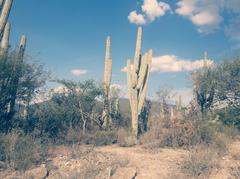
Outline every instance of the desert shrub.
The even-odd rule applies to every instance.
[[[215,160],[214,159],[218,156],[212,148],[207,148],[204,146],[200,146],[193,150],[192,151],[188,157],[183,162],[181,168],[184,173],[192,177],[202,176],[205,175],[209,174],[209,173],[214,166],[215,162]]]
[[[239,179],[240,177],[240,165],[236,165],[238,166],[233,167],[231,172],[232,176],[236,179]]]
[[[83,136],[81,142],[81,143],[86,144],[92,144],[98,146],[109,145],[113,144],[117,142],[117,135],[115,131],[97,131],[93,133],[88,133]]]
[[[141,136],[140,141],[141,144],[146,144],[151,147],[187,147],[192,145],[192,143],[194,135],[194,126],[192,122],[188,121],[181,120],[177,120],[170,124],[168,128],[164,128],[160,127],[157,125],[153,125],[148,132]]]
[[[240,162],[240,154],[238,153],[234,153],[232,156],[234,160],[239,160]]]
[[[130,131],[126,130],[122,128],[123,129],[119,129],[118,132],[117,140],[118,144],[122,147],[130,147],[135,145],[136,144],[136,140]]]
[[[39,141],[34,141],[32,137],[28,136],[25,136],[20,133],[14,132],[11,133],[6,135],[2,135],[0,138],[1,147],[0,148],[1,157],[1,161],[6,162],[8,166],[18,170],[25,170],[29,168],[33,165],[35,165],[39,164],[44,160],[46,159],[47,153],[46,154],[47,150]]]

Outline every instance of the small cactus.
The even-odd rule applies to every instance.
[[[132,126],[133,134],[137,139],[138,135],[138,127],[139,117],[142,111],[144,104],[147,90],[147,86],[152,60],[152,50],[150,50],[142,56],[141,54],[142,36],[142,29],[140,26],[138,29],[136,47],[135,56],[133,65],[131,65],[131,63],[130,59],[128,59],[127,64],[127,75],[128,87],[129,99],[131,108],[132,120]]]
[[[103,108],[102,117],[103,126],[105,129],[108,125],[110,121],[110,106],[109,101],[110,101],[109,97],[111,81],[112,73],[112,61],[110,55],[110,49],[111,45],[110,36],[107,37],[106,48],[105,62],[104,73],[104,104]]]

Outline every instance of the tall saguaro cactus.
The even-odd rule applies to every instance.
[[[140,26],[138,29],[136,47],[134,62],[132,66],[131,63],[130,59],[128,59],[127,64],[127,75],[128,87],[129,99],[131,108],[132,120],[132,126],[133,134],[137,139],[138,135],[138,123],[140,114],[142,111],[144,104],[147,90],[147,86],[152,60],[152,50],[150,50],[143,55],[144,56],[141,55],[142,37],[142,29]]]
[[[8,115],[10,119],[12,118],[14,113],[16,100],[17,96],[18,88],[19,81],[22,74],[22,65],[24,57],[24,53],[25,53],[27,39],[25,34],[23,34],[21,38],[19,50],[18,55],[18,61],[16,66],[14,70],[15,70],[16,73],[15,74],[13,77],[11,84],[13,86],[12,88],[11,95],[10,106],[9,113]]]
[[[110,52],[111,41],[110,40],[110,36],[107,37],[106,48],[105,62],[104,73],[104,104],[102,116],[103,127],[106,128],[110,121],[109,122],[110,118],[109,111],[110,110],[109,101],[109,97],[111,81],[112,73],[112,62]]]
[[[0,46],[1,47],[0,52],[0,54],[1,56],[6,54],[9,47],[9,43],[10,29],[10,23],[8,22],[5,27],[3,35]]]
[[[0,3],[1,3],[0,5],[1,9],[0,22],[0,38],[2,39],[3,34],[4,32],[5,26],[7,23],[11,8],[12,4],[12,0],[1,0]]]

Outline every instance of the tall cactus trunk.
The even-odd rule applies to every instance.
[[[132,129],[133,135],[134,135],[136,139],[138,137],[139,119],[141,113],[143,108],[146,96],[148,79],[151,67],[152,59],[152,50],[150,50],[142,56],[141,54],[142,36],[142,29],[140,26],[138,29],[136,47],[134,61],[133,65],[131,65],[131,61],[132,60],[128,59],[127,64],[127,75],[129,99],[131,108],[132,124]]]
[[[159,118],[160,126],[163,127],[164,125],[164,120],[165,116],[164,111],[164,104],[163,99],[160,103],[160,109]]]
[[[5,56],[7,53],[9,47],[9,43],[10,29],[10,23],[8,22],[5,27],[4,30],[3,36],[1,42],[0,46],[1,46],[0,52],[0,56]]]
[[[11,8],[12,4],[12,0],[5,0],[4,3],[2,1],[0,2],[2,7],[1,9],[0,24],[0,38],[1,40],[4,32],[5,26],[7,23]]]
[[[109,97],[111,81],[112,73],[112,62],[110,54],[110,51],[111,43],[109,35],[107,38],[106,47],[105,63],[104,72],[104,100],[102,116],[103,128],[105,128],[106,129],[109,125],[111,121],[110,120],[110,101]]]
[[[170,125],[174,123],[174,119],[175,117],[174,114],[174,110],[172,105],[170,108],[170,110],[169,121]]]
[[[8,121],[9,123],[12,119],[15,112],[15,107],[17,95],[19,80],[22,74],[22,65],[24,57],[24,55],[26,47],[26,39],[27,41],[25,34],[23,34],[21,38],[21,40],[18,55],[18,61],[14,70],[15,70],[15,75],[12,80],[11,83],[12,89],[11,94],[10,107],[8,115]],[[11,126],[11,124],[8,125]]]

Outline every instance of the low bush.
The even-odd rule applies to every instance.
[[[89,133],[88,135],[88,133],[82,136],[82,138],[81,143],[86,144],[91,144],[97,146],[109,145],[114,144],[117,142],[117,135],[115,131],[97,131],[94,133]]]
[[[232,176],[236,179],[239,179],[240,177],[240,165],[236,165],[238,166],[233,167],[231,172]]]
[[[122,147],[130,147],[135,145],[136,144],[136,140],[134,136],[133,136],[131,132],[124,129],[119,129],[118,131],[118,135],[117,140],[118,144]]]
[[[191,151],[193,152],[190,153],[189,157],[184,160],[181,167],[182,171],[187,175],[193,177],[204,176],[208,175],[215,164],[215,160],[213,159],[217,158],[217,155],[215,151],[211,148],[207,148],[204,146],[199,146],[195,149]]]
[[[34,141],[33,137],[23,135],[23,134],[15,132],[13,132],[6,135],[1,135],[0,140],[0,150],[1,158],[0,160],[7,164],[8,166],[17,170],[23,170],[23,171],[31,167],[31,166],[39,164],[46,159],[47,154],[47,150],[46,146],[42,145],[40,141]]]

